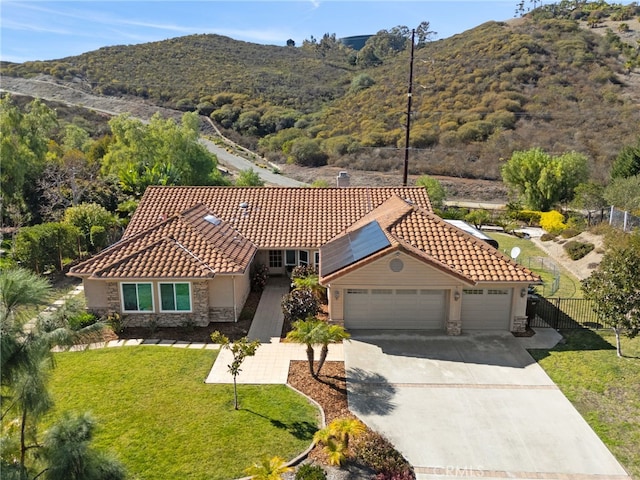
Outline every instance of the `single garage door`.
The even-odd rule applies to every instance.
[[[350,329],[443,329],[445,314],[445,290],[398,289],[345,289],[345,326]]]
[[[512,289],[507,288],[503,289],[467,289],[463,290],[461,313],[462,325],[463,330],[477,329],[478,330],[508,330],[510,326],[510,320]]]

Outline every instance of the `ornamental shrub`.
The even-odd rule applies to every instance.
[[[594,249],[594,244],[576,241],[571,241],[567,243],[563,247],[567,252],[567,253],[572,260],[579,260],[585,256]]]
[[[311,265],[299,265],[294,267],[291,274],[291,279],[293,280],[297,278],[305,278],[314,275],[318,275],[317,269]]]
[[[253,272],[251,276],[251,290],[255,292],[262,292],[266,285],[268,279],[269,273],[269,267],[263,264],[257,264],[254,268]]]
[[[561,232],[561,236],[564,238],[571,238],[576,236],[580,233],[578,230],[571,228],[567,228]]]
[[[320,305],[315,295],[309,289],[296,289],[284,297],[281,304],[285,321],[293,322],[297,320],[304,319],[315,316],[320,309]]]
[[[354,443],[353,450],[354,455],[360,462],[378,472],[378,475],[374,478],[378,480],[411,480],[415,479],[415,475],[410,465],[407,461],[382,434],[369,430]]]
[[[549,234],[550,233],[545,233],[541,235],[540,240],[544,242],[553,240],[555,239],[555,235]]]
[[[318,465],[302,464],[298,469],[295,476],[295,480],[326,480],[327,478],[326,472]]]
[[[567,228],[567,226],[564,222],[564,217],[560,212],[553,210],[554,211],[540,213],[540,226],[545,230],[550,233],[554,234],[558,234]]]
[[[541,216],[541,212],[530,210],[517,210],[512,213],[514,219],[518,221],[525,222],[530,226],[540,224]]]

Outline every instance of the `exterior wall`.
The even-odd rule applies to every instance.
[[[109,307],[107,291],[105,287],[105,282],[84,278],[83,279],[84,294],[85,296],[87,308],[91,310],[105,310]]]
[[[522,332],[526,331],[527,319],[526,313],[528,284],[519,284],[513,287],[514,291],[512,296],[511,317],[511,322],[510,331],[517,333],[518,332]]]
[[[250,269],[247,269],[244,275],[235,276],[235,303],[237,311],[235,320],[237,321],[237,317],[238,317],[242,308],[243,308],[248,296],[249,296],[251,286],[250,282],[251,278],[250,273]]]
[[[423,289],[441,289],[448,290],[447,312],[445,320],[445,328],[448,333],[455,335],[460,334],[461,330],[460,314],[461,308],[461,300],[455,300],[455,291],[462,292],[463,285],[459,280],[427,265],[403,253],[392,253],[343,276],[328,285],[329,309],[329,315],[332,321],[344,325],[344,299],[345,289],[350,288],[403,287],[413,287]],[[395,259],[400,259],[403,264],[402,270],[398,272],[392,271],[390,263]]]

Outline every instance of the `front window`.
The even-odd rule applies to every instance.
[[[153,311],[153,296],[151,283],[121,283],[122,295],[123,311],[129,312],[144,311]]]
[[[308,265],[309,263],[309,252],[307,251],[302,250],[300,251],[299,252],[299,264],[302,265]]]
[[[286,253],[285,260],[285,265],[288,266],[295,266],[297,265],[296,258],[296,251],[294,250],[286,250],[285,255]]]
[[[160,303],[162,311],[191,311],[191,306],[190,283],[162,283],[159,285],[160,293]]]
[[[282,266],[282,251],[278,250],[270,250],[269,253],[269,267],[272,268],[281,268]]]

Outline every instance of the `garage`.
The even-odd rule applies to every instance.
[[[463,330],[509,330],[510,326],[510,317],[512,293],[513,289],[509,288],[477,288],[475,289],[464,289],[462,297],[461,318]]]
[[[345,307],[344,318],[346,329],[405,329],[428,330],[442,330],[444,325],[446,301],[445,290],[431,290],[406,288],[400,289],[383,288],[369,289],[346,288],[345,293]]]

